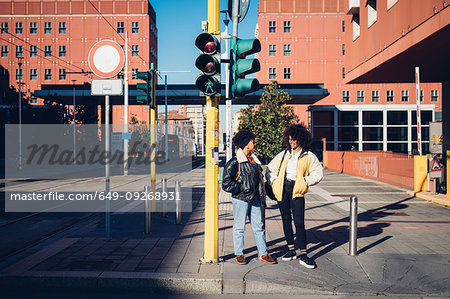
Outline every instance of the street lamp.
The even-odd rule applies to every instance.
[[[75,103],[75,84],[76,80],[71,80],[73,83],[73,154],[74,164],[76,164],[76,158],[75,160],[76,154],[76,125],[75,118],[76,120]]]
[[[21,92],[22,76],[22,63],[23,57],[17,57],[18,61],[19,71],[19,99],[18,103],[19,107],[19,170],[22,170],[22,126],[21,128],[22,122],[22,113],[21,109],[22,105],[22,96]]]

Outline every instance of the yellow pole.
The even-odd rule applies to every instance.
[[[218,137],[218,102],[219,97],[212,98],[209,96],[206,97],[206,134],[205,179],[205,225],[204,248],[204,255],[201,262],[218,262]],[[208,33],[219,34],[219,0],[208,0]]]

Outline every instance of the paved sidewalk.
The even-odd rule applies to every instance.
[[[127,213],[112,216],[112,226],[121,228],[113,231],[112,240],[105,241],[103,235],[104,230],[102,218],[96,218],[21,255],[0,269],[0,286],[4,288],[22,288],[26,287],[49,288],[123,289],[141,289],[157,291],[200,293],[273,293],[342,295],[349,294],[404,294],[450,296],[450,209],[406,194],[406,190],[386,184],[326,170],[324,179],[320,184],[311,188],[306,198],[306,222],[309,253],[317,262],[319,268],[312,270],[302,267],[297,260],[282,263],[281,256],[285,249],[281,220],[276,203],[269,201],[266,213],[267,241],[270,253],[278,259],[278,264],[268,265],[258,260],[253,234],[248,223],[245,235],[245,253],[250,263],[243,266],[235,263],[233,251],[232,228],[233,221],[231,199],[229,193],[219,192],[219,255],[222,261],[217,264],[201,264],[199,260],[203,254],[204,208],[204,169],[195,169],[190,177],[196,187],[194,197],[194,212],[183,214],[183,226],[174,224],[173,219],[156,215],[152,219],[153,234],[142,235],[142,215]],[[348,232],[349,198],[352,194],[359,197],[358,257],[348,256]]]

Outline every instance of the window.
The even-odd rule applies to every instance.
[[[139,56],[139,46],[137,45],[132,45],[132,56]]]
[[[275,80],[276,78],[276,68],[269,68],[269,79]]]
[[[275,33],[276,31],[276,21],[269,21],[269,33]]]
[[[372,102],[379,102],[379,91],[377,90],[373,90],[372,93]]]
[[[394,102],[394,91],[392,90],[387,90],[387,102]]]
[[[52,51],[51,46],[45,46],[45,57],[51,57],[52,55]]]
[[[269,56],[276,56],[276,45],[269,45]]]
[[[439,98],[438,90],[431,90],[431,102],[438,102]]]
[[[8,23],[6,22],[2,22],[1,25],[1,33],[4,34],[8,34]]]
[[[349,102],[349,91],[343,91],[342,94],[342,102]]]
[[[6,46],[1,46],[1,57],[8,57],[9,47],[5,45]]]
[[[124,22],[117,22],[117,33],[124,33]]]
[[[342,21],[342,32],[345,32],[345,21]]]
[[[37,22],[30,22],[30,34],[37,34]]]
[[[358,90],[357,93],[357,102],[364,102],[364,91]]]
[[[21,22],[16,22],[16,31],[15,29],[16,34],[22,34],[23,32],[23,23]]]
[[[52,74],[51,69],[45,69],[45,80],[51,80],[52,78]]]
[[[139,33],[139,22],[132,22],[132,33]]]
[[[62,57],[66,57],[66,46],[64,45],[60,45],[59,48],[59,56]]]
[[[59,69],[59,80],[66,80],[66,69]]]
[[[23,57],[23,47],[21,46],[16,46],[16,57]]]
[[[389,9],[399,1],[397,0],[387,0],[387,9]]]
[[[291,45],[289,44],[285,45],[284,46],[284,56],[291,56]]]
[[[375,23],[377,19],[377,1],[375,0],[367,0],[368,23],[368,27],[372,26]]]
[[[31,45],[30,48],[30,57],[37,57],[37,46],[33,45]]]
[[[407,90],[402,90],[401,93],[401,101],[404,102],[408,102],[409,98],[409,91]]]
[[[291,22],[289,21],[284,21],[284,32],[287,33],[291,32]]]
[[[424,100],[424,91],[422,90],[420,90],[420,102],[423,102]]]
[[[345,79],[345,69],[343,66],[342,71],[342,78]]]
[[[284,79],[291,79],[291,68],[284,68]]]
[[[59,33],[61,34],[65,34],[66,32],[66,23],[64,22],[59,22]]]
[[[132,68],[132,79],[137,79],[137,72],[139,71],[138,68]]]
[[[345,44],[342,44],[342,54],[344,57],[345,53]]]
[[[51,34],[52,28],[52,23],[50,22],[45,22],[45,26],[44,33],[47,34]]]
[[[16,70],[16,81],[20,81],[23,80],[23,69],[21,68],[17,69]]]
[[[37,69],[30,69],[30,80],[37,80]]]
[[[352,17],[353,36],[353,40],[356,40],[360,35],[360,21],[359,14],[354,14]]]

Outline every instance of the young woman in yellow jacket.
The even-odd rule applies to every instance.
[[[303,124],[296,124],[287,128],[283,137],[283,145],[286,149],[275,156],[273,160],[269,163],[266,173],[267,180],[271,183],[274,194],[277,200],[279,209],[282,217],[283,229],[289,250],[282,257],[282,261],[289,261],[297,258],[296,248],[300,250],[299,263],[304,266],[311,269],[316,267],[316,263],[307,256],[307,244],[304,220],[305,208],[305,202],[304,195],[308,192],[308,187],[318,183],[322,179],[323,175],[322,165],[314,154],[307,150],[312,141],[312,135]],[[292,214],[296,230],[294,243],[294,235],[292,227]]]

